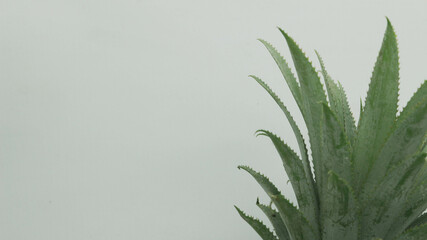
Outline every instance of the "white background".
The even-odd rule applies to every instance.
[[[251,177],[235,167],[240,164],[250,165],[270,176],[291,200],[295,200],[279,159],[271,143],[264,137],[255,138],[253,132],[260,128],[273,130],[295,149],[296,143],[284,116],[261,87],[246,75],[253,74],[260,76],[276,90],[292,112],[305,133],[301,117],[280,73],[266,50],[256,39],[260,37],[273,43],[290,62],[289,53],[276,25],[284,28],[301,46],[317,67],[314,50],[321,52],[332,78],[342,81],[357,119],[359,112],[359,99],[364,97],[386,25],[385,15],[390,18],[398,35],[401,60],[400,107],[406,102],[415,90],[427,77],[427,1],[362,1],[206,0],[58,1],[14,1],[0,0],[0,239],[17,240],[105,240],[162,239],[209,240],[260,239],[239,216],[232,206],[237,205],[252,215],[265,219],[255,204],[256,196],[266,203],[267,198]]]

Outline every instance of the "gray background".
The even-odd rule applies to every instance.
[[[275,27],[280,26],[293,36],[317,66],[313,49],[320,51],[332,76],[341,81],[347,90],[356,118],[360,96],[364,97],[386,25],[385,15],[391,18],[398,36],[401,55],[401,81],[400,104],[405,103],[427,76],[427,27],[427,1],[363,1],[205,0],[61,1],[12,1],[0,0],[0,239],[21,240],[94,239],[98,240],[119,239],[195,239],[260,239],[232,208],[234,203],[252,215],[265,219],[254,204],[258,195],[264,203],[268,199],[254,181],[235,166],[246,163],[267,174],[294,201],[291,189],[272,144],[265,138],[254,138],[255,129],[263,128],[273,130],[295,149],[296,143],[284,117],[266,93],[246,75],[255,74],[263,78],[277,91],[301,125],[302,121],[295,104],[277,68],[265,49],[256,39],[260,37],[272,42],[289,59],[289,54],[282,37]]]

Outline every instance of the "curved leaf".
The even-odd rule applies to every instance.
[[[282,160],[283,165],[288,175],[297,199],[300,210],[307,219],[309,219],[311,225],[318,231],[318,228],[319,210],[313,183],[306,176],[302,162],[291,148],[287,145],[278,137],[272,133],[268,131],[264,130],[257,130],[258,135],[263,135],[269,137],[273,143]]]
[[[327,177],[327,173],[323,172],[321,168],[322,164],[321,153],[320,124],[319,120],[321,117],[322,112],[319,104],[326,101],[326,95],[317,73],[311,63],[293,39],[281,29],[279,28],[287,43],[291,53],[300,84],[301,98],[304,119],[306,123],[309,135],[314,167],[317,186],[322,186],[322,179]],[[318,188],[319,194],[321,194],[321,189]]]
[[[281,217],[287,228],[290,236],[292,240],[299,240],[314,239],[312,240],[320,239],[319,235],[315,234],[312,228],[306,219],[301,212],[286,199],[283,196],[276,187],[272,184],[268,178],[246,166],[239,166],[238,168],[246,171],[253,176],[272,200],[279,212]]]
[[[290,240],[289,234],[287,230],[286,226],[281,218],[279,213],[275,210],[269,206],[265,205],[259,203],[259,200],[257,200],[257,205],[265,214],[268,218],[272,224],[275,230],[276,235],[278,236],[279,240]]]
[[[256,231],[263,240],[278,240],[276,236],[259,220],[247,215],[241,210],[236,206],[235,207],[241,217]]]
[[[250,76],[258,82],[272,97],[279,106],[284,113],[288,120],[292,128],[298,144],[301,155],[302,160],[306,177],[310,180],[310,184],[315,188],[315,186],[313,176],[311,170],[310,163],[308,157],[306,145],[300,130],[292,116],[278,96],[272,91],[270,87],[259,78],[255,76]],[[313,190],[316,191],[316,189]]]
[[[258,39],[267,49],[268,50],[275,61],[281,72],[295,100],[301,111],[302,111],[302,107],[301,96],[300,88],[296,79],[294,75],[288,65],[286,61],[280,54],[271,44],[264,40],[260,39]]]

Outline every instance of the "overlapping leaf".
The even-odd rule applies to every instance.
[[[381,49],[375,65],[370,84],[365,103],[363,114],[359,126],[357,138],[355,145],[353,154],[355,173],[354,183],[356,192],[361,191],[363,183],[374,161],[387,138],[395,121],[397,109],[399,69],[397,42],[394,31],[389,21],[388,22]]]
[[[301,111],[302,113],[303,111],[302,106],[301,93],[299,85],[294,75],[289,67],[287,62],[273,46],[265,40],[259,39],[259,40],[267,49],[268,50],[278,66],[295,100]]]
[[[321,124],[322,155],[324,171],[328,171],[332,170],[336,173],[347,182],[351,182],[352,178],[350,155],[351,153],[351,149],[350,144],[346,135],[341,125],[338,121],[335,115],[328,106],[324,103],[322,105],[323,115],[321,119],[322,126]]]
[[[313,162],[316,178],[317,186],[322,186],[322,178],[326,177],[327,173],[323,172],[321,167],[322,163],[321,154],[321,149],[320,124],[319,120],[322,114],[320,103],[327,101],[326,96],[318,75],[311,63],[293,39],[281,29],[279,28],[287,43],[292,57],[299,80],[303,115],[308,131],[310,140],[310,144],[312,152]],[[318,189],[320,195],[323,189]]]
[[[268,131],[264,130],[257,131],[258,135],[263,135],[269,137],[273,143],[282,160],[283,165],[291,183],[297,199],[299,207],[301,211],[307,219],[310,219],[310,222],[316,231],[318,231],[318,216],[319,212],[318,205],[315,193],[314,188],[311,181],[306,176],[302,162],[291,148],[287,145],[278,137],[272,133]]]
[[[289,235],[292,240],[320,239],[319,235],[315,233],[307,220],[300,211],[287,200],[283,196],[276,187],[272,184],[268,178],[246,166],[239,166],[239,168],[244,170],[251,174],[264,190],[271,199],[275,205],[281,217],[287,228]]]
[[[425,240],[427,235],[427,224],[426,224],[410,229],[395,239],[396,240]]]
[[[287,230],[286,226],[281,218],[279,213],[270,206],[265,205],[259,203],[259,200],[257,200],[257,205],[264,213],[268,218],[273,226],[276,234],[279,239],[280,240],[290,240],[289,234]]]
[[[391,216],[391,219],[394,219],[393,223],[390,228],[386,236],[387,237],[392,239],[393,238],[402,232],[421,214],[427,209],[427,180],[425,180],[421,183],[416,185],[414,184],[411,188],[411,192],[404,203],[404,205],[402,205],[398,214]],[[424,168],[427,164],[424,161]],[[426,179],[426,176],[423,177]]]
[[[345,133],[350,143],[354,142],[356,132],[355,121],[352,113],[350,109],[347,97],[345,92],[343,88],[338,81],[338,85],[330,76],[326,70],[323,60],[317,51],[316,51],[321,67],[323,77],[324,77],[326,87],[331,108],[331,109],[337,117],[338,120],[341,124],[345,130]]]
[[[298,144],[300,152],[305,173],[307,179],[309,179],[309,183],[313,189],[312,191],[316,191],[315,188],[314,180],[312,174],[310,164],[308,157],[306,146],[305,142],[299,128],[294,120],[292,116],[286,107],[280,99],[271,89],[268,85],[259,78],[255,76],[251,75],[251,77],[255,79],[270,95],[275,101],[284,113],[288,120],[292,128]]]
[[[373,236],[382,237],[386,239],[387,234],[389,234],[390,229],[394,229],[393,231],[401,228],[401,232],[408,226],[410,222],[405,226],[403,225],[407,217],[403,216],[410,207],[414,209],[410,211],[418,211],[419,205],[418,197],[414,202],[414,206],[408,205],[408,197],[410,196],[413,189],[413,183],[425,163],[425,155],[416,155],[418,156],[411,157],[412,161],[403,162],[386,176],[386,177],[371,194],[372,194],[361,202],[362,207],[361,210],[361,235],[366,238]],[[416,213],[415,217],[417,216],[423,211]],[[400,223],[396,224],[397,218]],[[409,220],[413,221],[414,219]]]
[[[236,209],[241,217],[256,231],[263,240],[278,240],[278,239],[263,223],[259,220],[247,215],[241,210],[237,207],[235,206]]]
[[[427,92],[421,92],[426,91],[427,87],[419,89],[420,93],[415,95],[403,112],[397,124],[378,156],[373,163],[370,173],[367,177],[365,187],[368,192],[386,175],[387,171],[412,155],[421,149],[427,130]],[[424,98],[419,97],[420,94],[424,94]],[[415,99],[417,103],[415,104]]]
[[[298,77],[298,82],[283,57],[266,41],[260,40],[270,52],[280,69],[300,109],[308,130],[314,169],[315,181],[312,175],[305,142],[297,125],[288,110],[274,92],[259,78],[252,76],[273,98],[285,114],[295,134],[301,154],[301,158],[280,139],[269,131],[259,130],[259,134],[269,136],[280,155],[298,201],[299,209],[292,205],[266,177],[248,167],[238,167],[250,173],[269,195],[277,209],[257,203],[272,223],[279,240],[342,240],[423,240],[427,239],[427,216],[424,212],[427,206],[427,80],[422,84],[400,114],[396,118],[398,97],[399,73],[397,42],[393,28],[387,18],[387,26],[380,52],[376,61],[365,103],[360,102],[360,114],[358,124],[356,129],[346,95],[341,85],[332,80],[326,70],[322,59],[318,55],[330,105],[327,104],[325,92],[315,69],[293,39],[280,29],[289,47]]]
[[[408,229],[412,228],[425,224],[427,224],[427,213],[423,213],[423,214],[416,218],[411,224],[408,228]]]
[[[342,179],[336,174],[330,170],[328,179],[327,190],[328,190],[324,198],[324,208],[322,209],[323,223],[324,228],[322,238],[327,240],[332,239],[358,240],[358,221],[356,200],[352,190],[346,181]]]

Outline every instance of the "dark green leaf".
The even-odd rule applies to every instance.
[[[425,213],[423,214],[414,220],[408,228],[408,229],[413,228],[417,226],[424,225],[422,224],[427,224],[427,213]]]
[[[396,240],[423,240],[427,239],[427,224],[423,224],[425,225],[418,226],[414,228],[410,229],[395,239]]]

